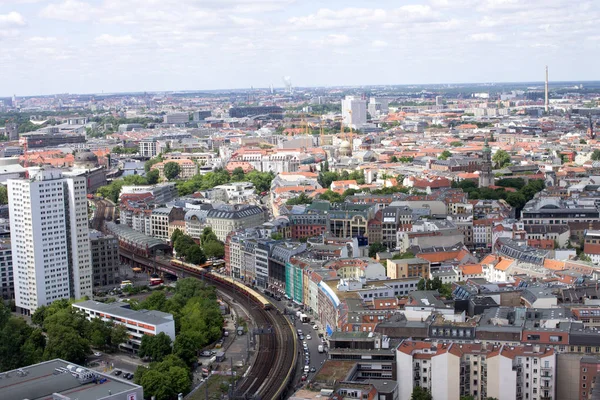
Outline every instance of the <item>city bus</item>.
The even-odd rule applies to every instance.
[[[133,285],[132,281],[128,280],[125,280],[121,282],[120,287],[122,289],[124,289],[128,287],[132,287]]]

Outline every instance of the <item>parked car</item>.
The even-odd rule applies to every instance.
[[[317,324],[314,324],[313,327],[314,330],[318,330],[318,328]]]
[[[103,355],[99,352],[94,352],[93,355],[97,357],[99,357]]]
[[[203,351],[199,354],[203,357],[210,357],[212,354],[212,352],[207,350]]]
[[[316,368],[314,366],[310,368],[310,372],[312,372],[312,373],[316,372]]]
[[[116,370],[112,373],[116,376],[119,376],[122,372],[123,371],[117,370]]]
[[[303,374],[301,378],[302,381],[306,381],[307,377],[307,375]]]
[[[309,372],[310,370],[310,368],[307,364],[304,368],[304,372],[305,374]]]
[[[126,378],[127,380],[131,380],[134,376],[134,375],[133,373],[129,373]]]
[[[306,337],[307,340],[311,340],[312,338],[312,337],[309,333]]]

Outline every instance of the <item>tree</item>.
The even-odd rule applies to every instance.
[[[391,164],[392,163],[396,163],[399,162],[398,158],[396,156],[392,156],[390,159]]]
[[[579,256],[579,260],[587,262],[591,262],[591,257],[588,255],[584,253],[581,253]]]
[[[496,164],[497,168],[502,168],[510,164],[511,160],[511,158],[509,154],[504,150],[499,150],[492,156],[492,161]]]
[[[280,232],[276,232],[271,234],[271,239],[276,240],[283,240],[284,238],[283,234],[279,233]]]
[[[110,339],[111,345],[114,350],[118,349],[121,344],[126,342],[129,336],[127,329],[124,325],[120,324],[115,324],[112,328],[110,334]]]
[[[196,343],[193,337],[187,332],[181,332],[177,336],[173,348],[173,354],[178,357],[182,360],[189,366],[193,365],[197,358],[197,350]]]
[[[423,388],[419,386],[415,386],[412,392],[411,396],[411,400],[433,400],[432,396],[427,389]]]
[[[63,359],[67,361],[79,364],[83,364],[87,356],[90,352],[89,342],[85,339],[72,327],[60,325],[57,325],[48,330],[48,338],[47,345],[44,352],[44,359],[49,360],[57,358]]]
[[[444,150],[438,158],[440,160],[446,160],[452,156],[452,153],[448,150]]]
[[[184,363],[176,357],[172,356],[167,356],[163,362],[157,363],[152,363],[149,368],[142,366],[138,367],[135,374],[135,382],[144,387],[144,392],[147,396],[154,397],[158,399],[169,399],[176,398],[179,393],[187,394],[191,388],[191,382],[190,375]]]
[[[141,345],[139,351],[139,357],[150,357],[154,361],[162,361],[164,357],[172,353],[171,342],[171,338],[162,332],[155,336],[144,335],[142,338]]]
[[[173,247],[178,255],[182,256],[186,256],[185,255],[187,251],[191,246],[196,245],[195,241],[189,236],[184,234],[177,237],[177,238],[173,245]]]
[[[156,310],[165,310],[167,299],[163,291],[155,291],[143,301],[139,305],[139,309]]]
[[[299,196],[288,199],[286,202],[287,205],[294,205],[311,204],[313,200],[307,195],[303,191]]]
[[[417,290],[421,291],[426,290],[426,280],[423,278],[421,278],[417,284]]]
[[[595,161],[599,161],[600,159],[600,149],[595,149],[592,154],[591,156],[591,160]]]
[[[4,205],[7,204],[8,204],[8,200],[7,187],[3,185],[0,185],[0,204]]]
[[[214,241],[218,241],[218,239],[211,227],[205,227],[202,232],[200,238],[200,245],[204,245],[209,242]]]
[[[207,243],[203,245],[203,248],[205,256],[209,258],[222,258],[224,255],[224,247],[223,243],[217,240],[212,240]]]
[[[176,178],[180,174],[181,170],[181,168],[179,164],[175,162],[171,161],[172,162],[168,162],[164,165],[164,169],[163,172],[166,179],[170,181]]]
[[[463,142],[459,141],[454,141],[449,144],[453,147],[460,147],[464,145]]]
[[[158,163],[164,161],[161,155],[158,156],[149,160],[145,162],[144,167],[146,173],[150,172],[153,166]]]
[[[177,240],[180,237],[184,235],[184,233],[178,228],[176,228],[173,232],[170,239],[171,244],[174,244]]]
[[[206,256],[200,246],[196,244],[194,244],[187,249],[185,253],[185,257],[187,262],[194,264],[204,264],[206,261]]]
[[[375,257],[377,253],[382,252],[387,250],[386,246],[380,242],[375,242],[369,245],[369,257],[373,258]]]
[[[245,178],[245,174],[243,168],[239,167],[236,167],[232,172],[231,176],[231,180],[234,181],[243,181]]]
[[[332,203],[341,203],[345,200],[344,199],[342,195],[338,193],[328,189],[328,190],[318,196],[322,200],[326,200]]]
[[[147,173],[146,172],[146,176],[147,184],[152,185],[158,183],[159,179],[159,172],[157,169],[153,169]]]
[[[579,143],[581,144],[585,144],[583,145],[587,144],[587,141],[584,139],[580,139]]]

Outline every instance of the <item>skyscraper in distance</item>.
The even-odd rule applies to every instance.
[[[355,96],[346,96],[341,102],[342,110],[342,114],[343,122],[345,126],[350,126],[355,129],[359,128],[367,122],[367,107],[366,100]]]
[[[38,307],[49,304],[58,299],[79,298],[92,295],[92,267],[88,223],[86,178],[82,176],[69,176],[56,169],[29,168],[27,179],[11,179],[7,181],[11,230],[15,299],[18,311],[27,315],[33,313]]]

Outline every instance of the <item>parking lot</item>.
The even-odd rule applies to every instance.
[[[132,380],[137,367],[141,365],[148,365],[149,363],[145,362],[138,357],[123,353],[108,354],[98,353],[101,355],[92,355],[88,360],[88,364],[90,368],[99,372],[106,373],[119,378],[119,379]]]

